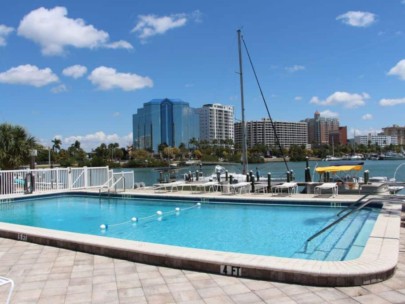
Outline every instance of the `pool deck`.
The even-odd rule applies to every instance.
[[[349,287],[317,287],[240,278],[154,266],[63,249],[8,239],[0,238],[0,275],[14,279],[16,286],[10,303],[19,304],[36,303],[40,304],[107,303],[146,303],[150,304],[183,303],[195,304],[250,303],[356,303],[405,303],[405,228],[401,228],[401,236],[398,263],[394,275],[384,282],[368,285]],[[7,290],[0,288],[0,303],[4,303]]]
[[[189,249],[121,240],[105,241],[105,238],[86,236],[84,238],[91,241],[84,246],[102,248],[100,254],[109,249],[123,246],[123,250],[133,256],[144,257],[148,253],[154,258],[165,261],[159,265],[169,265],[180,268],[178,269],[155,266],[97,255],[71,250],[46,246],[4,238],[0,238],[0,275],[13,278],[17,285],[12,303],[184,303],[327,303],[405,303],[405,284],[404,229],[399,227],[398,205],[392,204],[381,216],[382,220],[378,220],[362,257],[354,261],[334,262],[322,262],[231,254]],[[68,245],[74,240],[82,244],[83,238],[77,239],[77,234],[58,232],[50,237],[48,230],[36,228],[21,230],[22,226],[3,224],[9,227],[0,226],[0,230],[9,229],[32,237],[52,239],[56,243],[66,241]],[[252,272],[251,277],[260,277],[263,268],[267,274],[276,273],[275,277],[262,277],[269,281],[260,281],[219,275],[219,265],[241,266],[243,272]],[[313,195],[296,194],[291,197],[282,197],[265,194],[245,194],[231,197],[262,199],[291,200],[314,200]],[[326,196],[320,199],[332,202],[357,200],[360,196],[348,196],[344,195],[333,198]],[[192,193],[169,192],[158,195],[167,197],[186,196],[197,197]],[[190,257],[194,265],[196,258],[201,271],[207,266],[206,272],[195,272],[181,269],[190,269]],[[314,285],[361,285],[356,287],[309,287],[305,282]],[[157,195],[149,189],[133,191],[142,195]],[[206,199],[219,195],[210,193],[196,196]],[[298,282],[302,285],[275,282],[283,281]],[[209,264],[213,264],[216,270],[209,270]],[[143,262],[157,264],[152,259]],[[171,258],[177,265],[169,264]],[[294,275],[285,275],[287,270]],[[387,278],[385,282],[373,284]],[[384,275],[376,277],[377,272]],[[129,256],[121,256],[127,260]]]

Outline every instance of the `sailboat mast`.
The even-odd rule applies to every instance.
[[[245,113],[244,101],[243,80],[242,60],[241,39],[241,31],[240,29],[237,31],[238,35],[238,40],[239,62],[239,69],[240,81],[241,103],[241,111],[242,119],[241,123],[242,139],[242,174],[247,174],[247,151],[246,134]]]

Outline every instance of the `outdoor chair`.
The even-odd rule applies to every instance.
[[[331,190],[332,192],[333,197],[337,196],[338,194],[338,187],[337,183],[323,183],[323,184],[316,186],[314,190],[315,194],[321,195],[322,190]]]
[[[14,284],[13,280],[5,277],[1,277],[0,275],[0,287],[5,285],[10,284],[10,287],[6,302],[6,304],[10,303],[11,296],[14,288]]]
[[[273,195],[277,193],[281,193],[285,190],[287,190],[288,195],[291,196],[292,194],[296,194],[298,191],[298,184],[294,182],[286,182],[281,184],[273,186]]]

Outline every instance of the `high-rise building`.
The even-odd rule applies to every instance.
[[[369,134],[367,135],[355,136],[354,140],[356,144],[371,145],[377,145],[381,147],[383,147],[391,145],[396,145],[398,144],[396,136],[392,137],[393,136],[383,135],[373,135]]]
[[[280,143],[283,148],[288,148],[292,145],[306,145],[308,136],[307,129],[307,124],[304,122],[273,122],[276,133]],[[274,134],[273,127],[269,119],[263,119],[260,121],[252,121],[246,122],[246,134],[247,146],[250,148],[258,144],[263,144],[269,147],[275,147],[277,144]],[[235,123],[235,143],[242,145],[242,123]]]
[[[339,143],[342,145],[347,145],[347,126],[339,126]]]
[[[330,144],[329,138],[330,140],[329,133],[339,133],[339,121],[337,118],[333,118],[321,117],[320,112],[316,111],[313,118],[309,118],[304,120],[308,126],[308,143],[312,145],[318,146],[322,144]]]
[[[155,99],[143,104],[143,108],[139,108],[136,114],[133,114],[133,147],[152,150],[156,153],[160,144],[165,144],[169,146],[176,147],[183,143],[187,145],[192,138],[199,139],[199,115],[197,110],[190,107],[188,103],[178,99]]]
[[[388,127],[382,128],[383,130],[384,135],[387,135],[398,138],[397,139],[397,144],[401,145],[405,145],[405,127],[400,127],[399,125],[395,125],[395,123],[392,127]]]
[[[343,127],[339,127],[338,131],[333,131],[329,132],[329,144],[332,144],[336,146],[339,145],[347,145],[347,126],[341,126]]]
[[[234,140],[234,110],[233,106],[230,106],[218,104],[205,104],[200,110],[200,139],[205,140],[211,143],[215,140],[217,140],[219,144],[221,141],[229,139]]]

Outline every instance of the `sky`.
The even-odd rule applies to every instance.
[[[247,1],[203,0],[106,0],[90,1],[0,0],[0,122],[22,126],[43,145],[52,146],[51,139],[61,138],[64,149],[79,139],[83,148],[89,151],[103,143],[118,142],[122,147],[132,143],[132,115],[147,102],[156,98],[180,98],[196,109],[210,102],[235,106],[235,120],[241,117],[237,31],[241,29],[273,120],[294,122],[313,117],[315,111],[319,111],[323,117],[338,117],[341,125],[348,127],[348,136],[379,133],[382,128],[396,124],[405,126],[405,0],[251,0]],[[243,71],[246,120],[259,120],[268,116],[246,55],[243,49]]]

